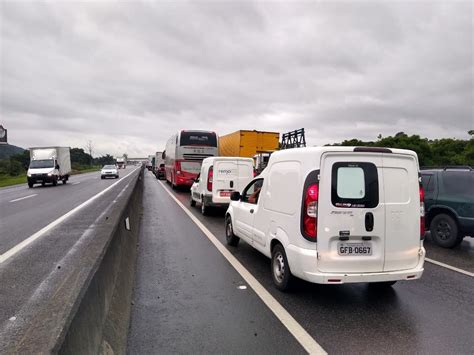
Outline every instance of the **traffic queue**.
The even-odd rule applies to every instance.
[[[157,153],[153,170],[157,178],[164,178],[173,188],[190,189],[190,206],[199,206],[205,216],[212,207],[226,208],[224,222],[227,245],[234,247],[242,240],[271,259],[271,272],[275,286],[283,292],[289,288],[294,277],[320,284],[368,283],[376,287],[390,287],[398,281],[419,279],[423,273],[425,250],[423,246],[424,231],[424,194],[417,155],[409,150],[367,147],[313,147],[278,150],[278,140],[273,150],[263,152],[269,155],[265,168],[257,175],[255,167],[256,157],[243,157],[238,155],[245,147],[247,155],[260,153],[258,139],[250,140],[242,147],[242,136],[254,132],[256,137],[264,137],[263,132],[239,130],[235,140],[239,146],[236,156],[219,156],[221,141],[213,131],[181,131],[170,138],[163,153]],[[165,168],[164,176],[159,172],[163,163]],[[248,150],[250,141],[254,148]]]

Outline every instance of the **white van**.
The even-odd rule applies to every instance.
[[[197,202],[201,204],[201,213],[206,214],[209,207],[227,207],[230,202],[230,196],[233,191],[241,191],[254,177],[253,161],[251,158],[229,157],[210,157],[203,160],[200,173],[191,188],[191,197],[190,202],[191,206],[195,206]]]
[[[417,154],[409,150],[357,147],[315,147],[290,149],[273,153],[266,169],[249,184],[242,193],[234,192],[231,197],[232,201],[226,213],[226,238],[229,245],[236,246],[241,238],[271,259],[272,274],[275,285],[282,290],[287,289],[292,275],[313,283],[332,284],[363,282],[375,282],[382,286],[390,286],[398,280],[412,280],[420,278],[423,272],[425,250],[423,246],[424,224],[424,213],[423,190],[420,184]]]

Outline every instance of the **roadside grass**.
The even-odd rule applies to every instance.
[[[18,176],[0,175],[0,187],[5,187],[13,185],[22,184],[22,183],[26,184],[27,181],[26,174],[23,174]]]
[[[27,179],[26,174],[22,174],[17,176],[13,176],[5,175],[0,174],[0,188],[2,187],[6,187],[21,184],[25,184],[27,183]],[[74,169],[72,170],[71,175],[75,175],[92,172],[100,171],[101,167],[102,166],[94,166],[92,167],[88,167],[83,169],[81,168],[80,170]]]

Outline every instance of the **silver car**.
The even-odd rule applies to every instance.
[[[116,166],[114,165],[106,165],[102,168],[101,173],[101,179],[104,179],[109,177],[118,178],[119,178],[119,174]]]

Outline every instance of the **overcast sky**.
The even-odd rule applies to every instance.
[[[240,129],[252,129],[284,132],[305,127],[308,145],[320,145],[354,138],[374,140],[378,134],[392,135],[399,131],[435,138],[442,137],[468,138],[467,130],[474,129],[473,40],[473,6],[471,1],[383,1],[362,2],[358,1],[253,2],[247,1],[218,2],[98,1],[71,2],[1,1],[0,123],[9,130],[9,143],[24,147],[56,144],[83,147],[92,139],[96,154],[127,152],[131,156],[144,156],[163,149],[168,136],[181,129],[210,129],[221,135]]]

